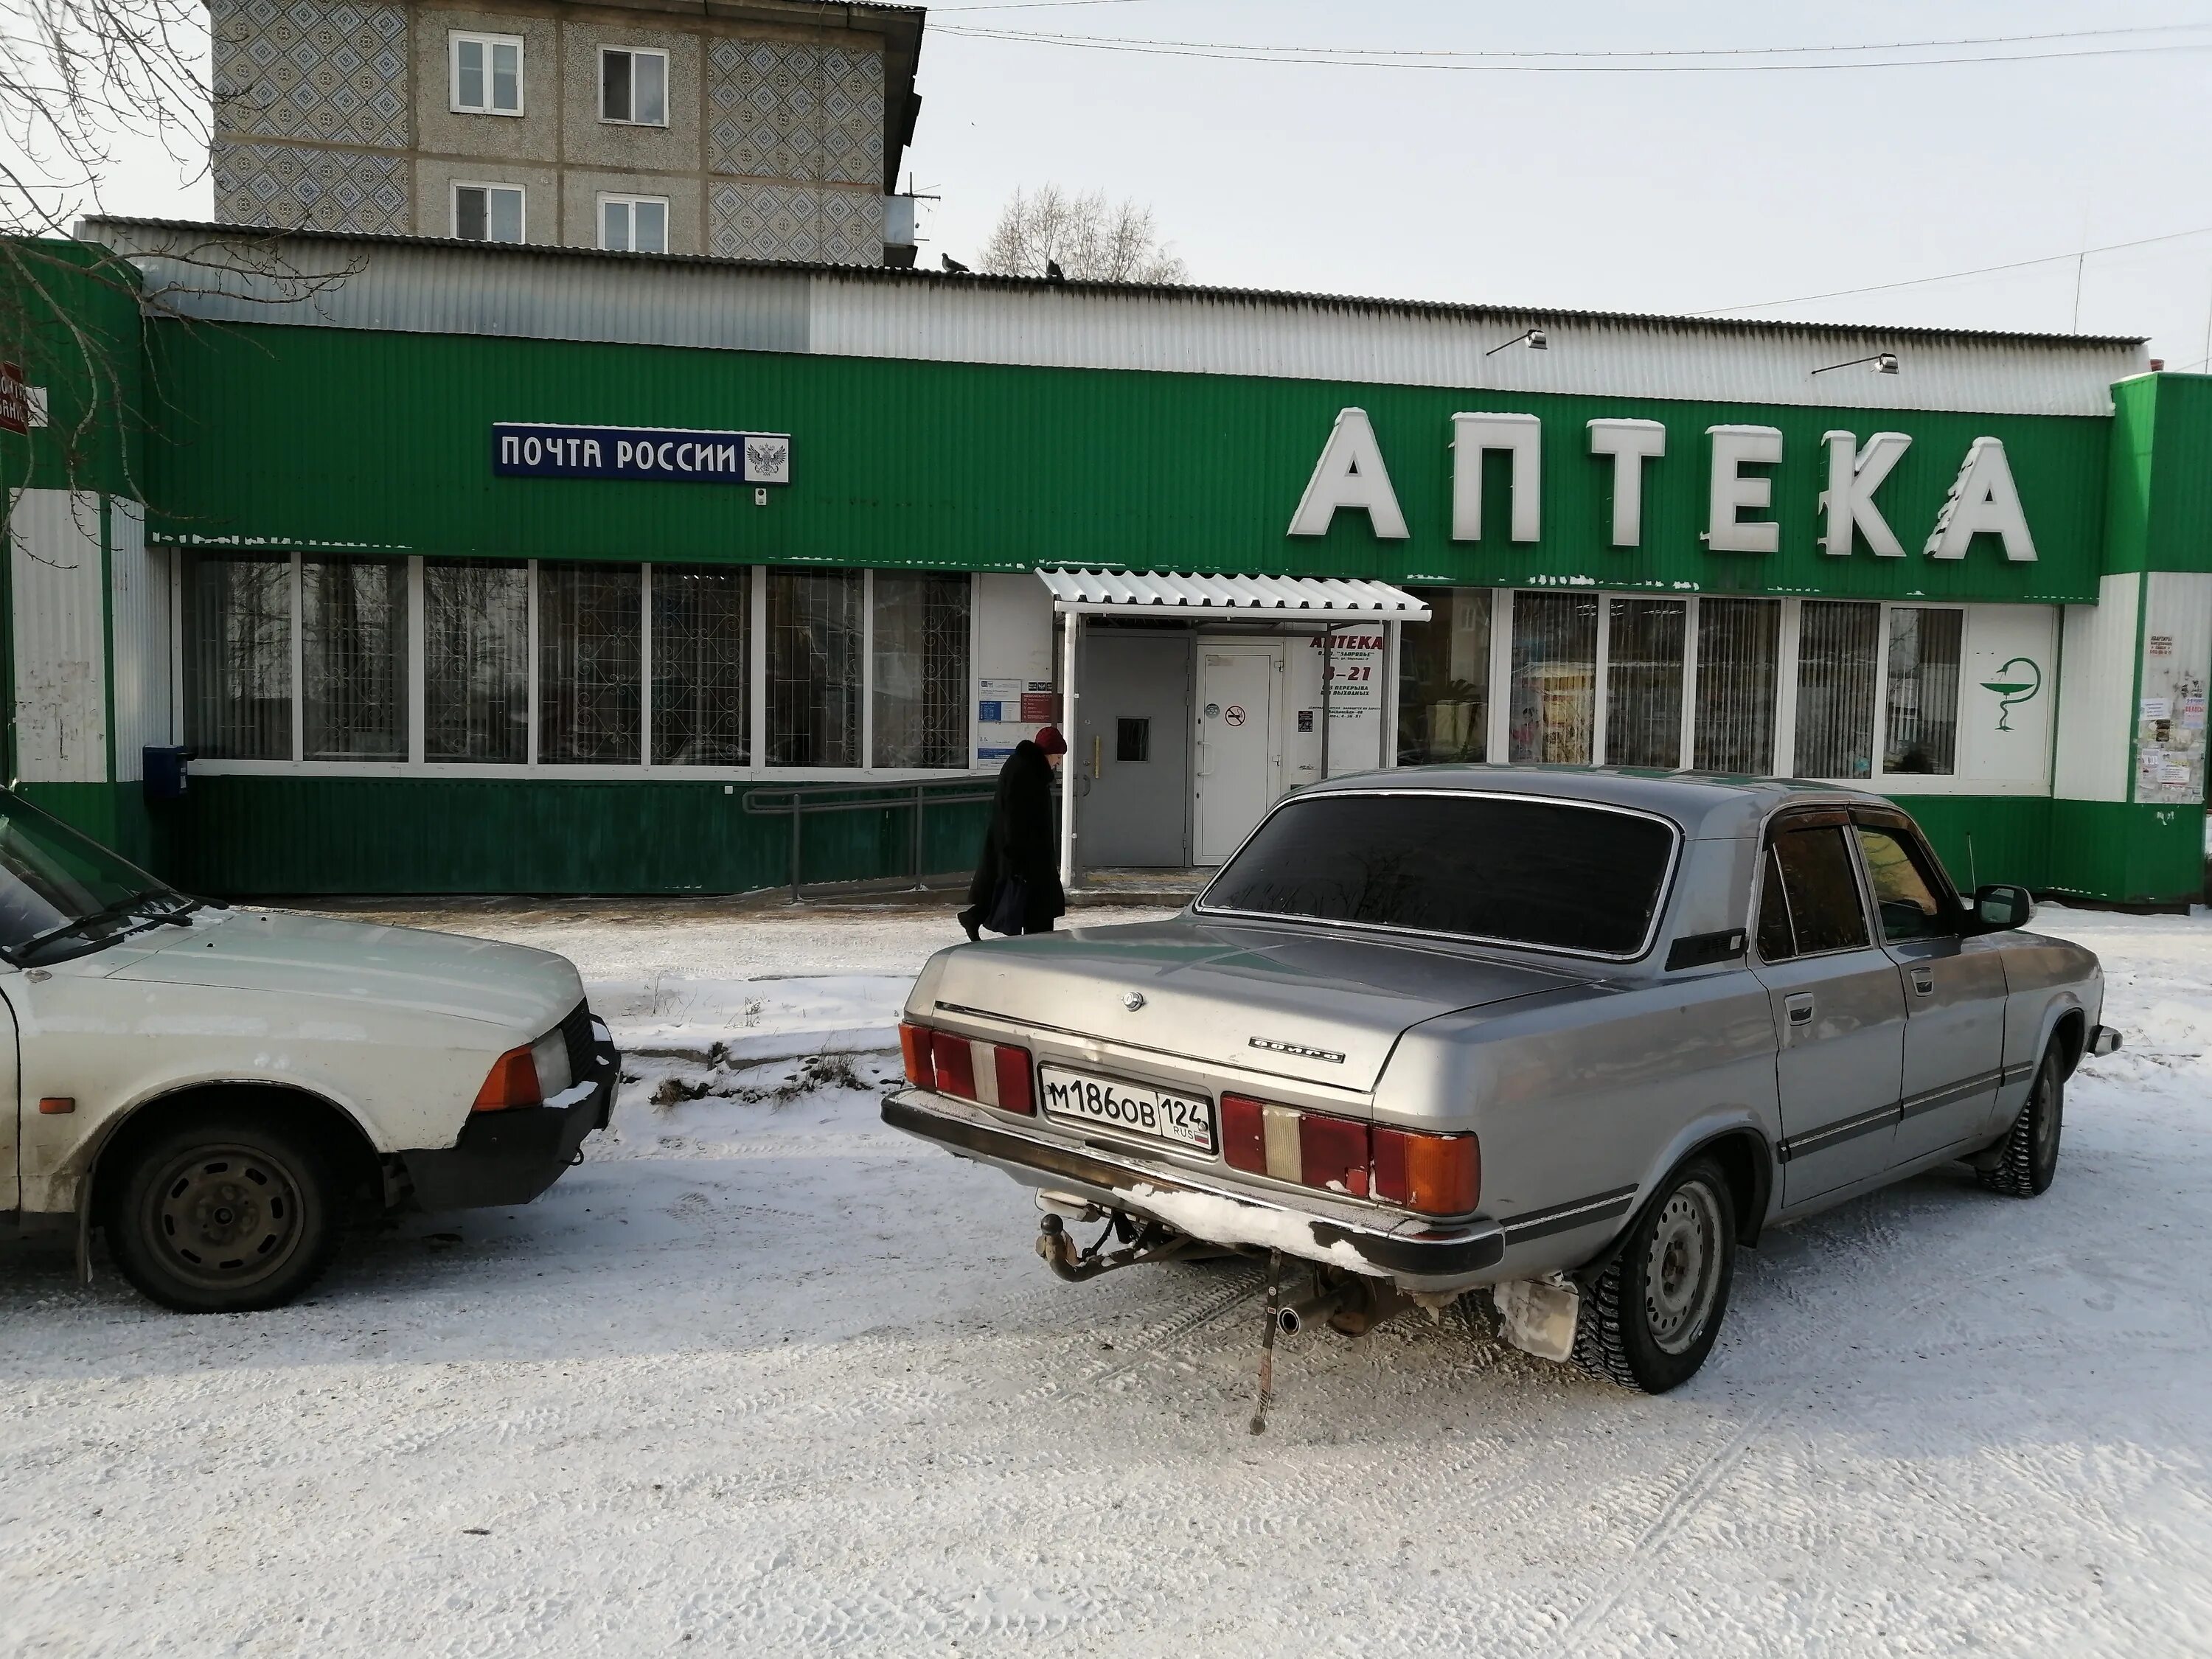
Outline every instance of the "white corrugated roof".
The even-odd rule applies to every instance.
[[[1301,614],[1312,617],[1426,622],[1431,607],[1407,592],[1383,582],[1364,580],[1158,571],[1123,571],[1085,568],[1048,568],[1037,571],[1060,612],[1113,613],[1150,609]]]

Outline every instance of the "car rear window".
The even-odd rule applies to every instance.
[[[1629,957],[1644,949],[1662,898],[1676,836],[1672,825],[1646,816],[1551,800],[1438,793],[1325,795],[1289,803],[1273,814],[1206,889],[1200,908],[1390,927],[1584,953]]]

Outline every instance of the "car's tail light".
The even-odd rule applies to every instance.
[[[899,1030],[905,1075],[910,1084],[927,1090],[935,1089],[935,1074],[932,1052],[932,1032],[926,1027],[906,1022],[901,1024]]]
[[[526,1047],[509,1050],[495,1060],[473,1103],[472,1110],[486,1112],[540,1105],[544,1097],[532,1048]]]
[[[1017,1114],[1035,1114],[1031,1055],[1026,1048],[908,1024],[902,1025],[902,1043],[908,1080],[935,1091]]]
[[[1480,1200],[1480,1155],[1478,1140],[1473,1134],[1437,1134],[1369,1123],[1228,1094],[1220,1098],[1223,1156],[1231,1168],[1352,1196],[1369,1196],[1425,1215],[1451,1216],[1472,1212]]]

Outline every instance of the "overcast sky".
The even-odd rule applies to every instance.
[[[2203,234],[2088,258],[2080,269],[2079,328],[2148,336],[2173,368],[2199,364],[2212,319],[2211,5],[2112,0],[1863,0],[1848,10],[1713,0],[1691,7],[1600,0],[1541,8],[1410,0],[1350,8],[1335,0],[1060,0],[1060,3],[933,8],[919,75],[926,105],[908,160],[919,189],[944,198],[925,217],[923,259],[972,258],[1011,191],[1049,181],[1144,200],[1200,283],[1659,313],[1700,311],[2060,256],[2020,271],[1747,311],[1744,314],[2063,331],[2075,328],[2078,250],[2203,229]],[[1231,61],[962,36],[963,27],[1275,47],[1580,52],[1847,46],[2171,26],[2185,31],[1923,51],[1926,57],[2101,52],[2041,60],[1771,73],[1518,73]],[[118,178],[108,201],[120,210],[207,216],[209,191],[151,158]]]

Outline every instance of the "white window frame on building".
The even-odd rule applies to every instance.
[[[525,114],[525,40],[519,36],[453,30],[448,33],[449,109],[455,113],[483,114],[520,118]],[[477,69],[480,98],[473,102],[464,98],[462,63],[465,48],[473,47],[481,55]],[[498,53],[501,48],[511,48],[514,55],[513,78],[514,101],[511,107],[499,101]]]
[[[527,192],[523,185],[486,181],[455,180],[449,188],[451,233],[455,239],[500,242],[522,243],[527,240]],[[465,191],[482,193],[484,234],[479,238],[468,235],[462,228],[461,197]],[[493,198],[495,194],[511,194],[515,199],[515,234],[511,238],[494,234]]]
[[[669,126],[669,54],[665,50],[629,46],[602,46],[599,49],[599,118],[602,123],[663,128]],[[639,65],[648,59],[657,65],[657,113],[641,112]],[[623,64],[619,100],[623,106],[620,113],[614,111],[617,90],[610,76],[617,59]]]
[[[975,767],[973,679],[978,647],[976,580],[973,572],[425,557],[381,558],[210,548],[171,557],[173,694],[182,740],[200,744],[203,770],[252,775],[575,779],[928,781],[965,775]],[[799,635],[826,625],[835,636],[801,639],[794,663],[817,671],[781,679],[830,696],[836,706],[799,709],[799,727],[782,732],[773,719],[770,569],[836,590],[794,621]],[[823,732],[850,762],[827,765],[770,763],[778,750],[822,741]],[[244,595],[247,604],[198,605],[202,569],[242,565],[258,577],[216,573],[208,591]],[[724,592],[690,608],[672,584],[691,573],[713,576]],[[428,568],[472,576],[482,591],[440,602]],[[921,589],[935,581],[935,655],[920,633]],[[936,752],[932,766],[887,761],[903,744]],[[447,641],[432,613],[471,618]],[[679,690],[699,693],[684,713],[665,705]],[[318,599],[344,591],[357,603],[339,608]],[[372,567],[349,583],[335,574],[349,565]],[[565,751],[622,757],[547,760]],[[555,682],[561,664],[573,665],[575,679]]]
[[[602,250],[663,254],[669,252],[668,235],[670,202],[667,197],[604,192],[598,196],[598,245]],[[649,216],[641,211],[643,208],[657,210],[658,235],[656,246],[643,246],[645,222]],[[617,238],[612,210],[620,210],[621,232]]]

